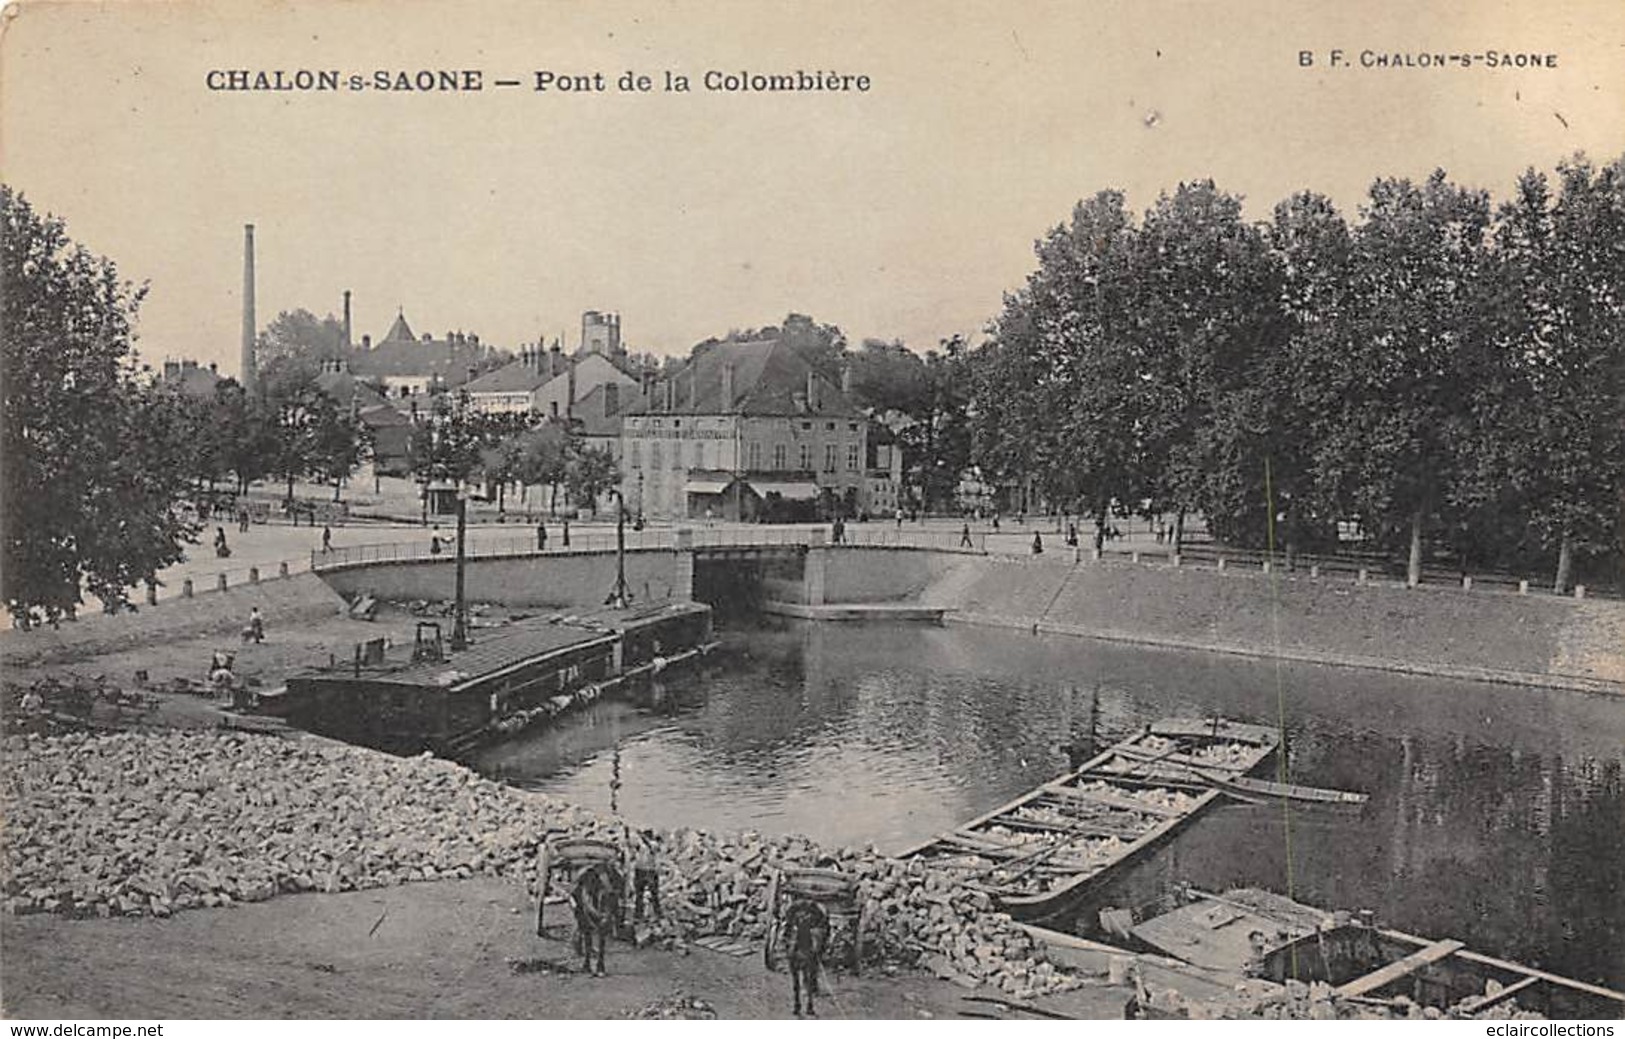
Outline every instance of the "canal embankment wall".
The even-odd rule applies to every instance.
[[[1071,560],[1070,556],[1023,558],[902,549],[828,549],[824,578],[824,603],[906,602],[945,610],[949,621],[1140,644],[1490,681],[1551,686],[1625,695],[1625,602],[1425,585],[1415,588],[1336,575],[1110,560]]]
[[[252,609],[258,608],[268,628],[313,622],[343,615],[347,605],[341,596],[313,572],[282,578],[274,577],[198,591],[191,597],[173,597],[116,614],[87,613],[56,626],[23,631],[12,629],[0,632],[0,659],[9,667],[27,667],[118,652],[155,644],[213,635],[235,635],[245,626]]]
[[[613,589],[616,562],[614,551],[580,551],[572,553],[523,553],[472,558],[465,563],[465,596],[469,602],[531,608],[576,609],[601,607]],[[455,597],[455,567],[448,558],[362,563],[323,568],[320,575],[336,593],[346,596],[366,594],[385,601],[450,600]],[[629,550],[625,555],[625,577],[635,602],[651,602],[672,599],[681,579],[675,553],[663,550]]]

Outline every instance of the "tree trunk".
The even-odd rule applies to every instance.
[[[1103,506],[1095,511],[1095,528],[1094,547],[1096,552],[1102,552],[1104,547],[1107,511]]]
[[[1559,594],[1564,594],[1569,588],[1571,577],[1573,549],[1572,537],[1566,534],[1561,539],[1554,585],[1554,591]]]
[[[558,494],[558,487],[557,483],[550,484],[549,513],[550,517],[556,518],[556,510]]]
[[[1422,508],[1418,507],[1412,516],[1409,555],[1407,570],[1407,586],[1415,588],[1420,584],[1422,573],[1422,536],[1423,514]]]
[[[287,476],[287,490],[286,501],[291,506],[294,501],[294,488],[295,478],[291,474]]]
[[[505,511],[505,496],[507,484],[506,480],[502,480],[498,482],[498,497],[499,513]]]
[[[333,500],[336,503],[340,501],[341,481],[336,479],[334,483]]]
[[[1185,517],[1185,511],[1181,509],[1176,511],[1175,520],[1172,533],[1173,551],[1176,555],[1182,553],[1183,532]]]

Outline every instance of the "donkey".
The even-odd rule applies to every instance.
[[[802,1016],[801,1004],[803,985],[806,989],[806,1014],[815,1017],[814,997],[819,991],[818,983],[823,955],[829,939],[830,923],[826,910],[816,902],[808,899],[798,899],[790,905],[785,917],[786,940],[789,970],[792,978],[794,998],[793,1011],[796,1017]]]
[[[576,939],[583,957],[583,972],[589,969],[595,939],[597,947],[597,965],[594,974],[601,977],[605,975],[604,956],[607,937],[619,927],[625,883],[620,871],[608,862],[598,862],[584,869],[574,882],[570,896],[576,927]]]

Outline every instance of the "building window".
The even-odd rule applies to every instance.
[[[837,425],[833,422],[826,422],[826,431],[834,431]]]
[[[801,422],[801,428],[804,430],[811,430],[812,426],[812,423],[808,421]]]
[[[748,468],[753,470],[760,469],[761,465],[761,446],[760,442],[753,441],[748,444]]]
[[[850,432],[857,432],[858,428],[858,423],[849,423],[848,427]]]
[[[799,447],[799,469],[804,470],[810,470],[812,467],[812,448],[810,444],[802,443]]]
[[[787,467],[787,448],[783,443],[774,445],[773,464],[774,471],[784,471]]]
[[[824,471],[829,472],[834,472],[837,467],[837,445],[833,444],[826,444],[824,454]]]
[[[848,444],[847,451],[847,466],[848,470],[855,471],[859,470],[859,446],[856,442]]]
[[[641,468],[641,446],[640,442],[633,440],[630,444],[630,466],[633,468]]]
[[[652,442],[650,448],[650,468],[657,469],[661,467],[662,463],[662,446],[661,442],[657,440]]]
[[[682,446],[680,442],[674,442],[672,446],[671,459],[671,469],[680,471],[683,467],[682,454]]]

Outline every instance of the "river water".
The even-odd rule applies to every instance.
[[[996,806],[1065,769],[1060,743],[1097,697],[1102,732],[1126,732],[1162,716],[1211,714],[1286,727],[1292,781],[1369,792],[1371,803],[1359,810],[1227,804],[1210,812],[1125,876],[1114,896],[1126,905],[1184,881],[1204,889],[1261,886],[1325,908],[1372,908],[1384,924],[1623,989],[1625,978],[1625,702],[1587,695],[1136,647],[967,627],[764,624],[728,631],[703,670],[660,687],[655,705],[601,702],[551,730],[487,748],[473,763],[482,773],[651,826],[803,833],[823,842],[896,850]]]

